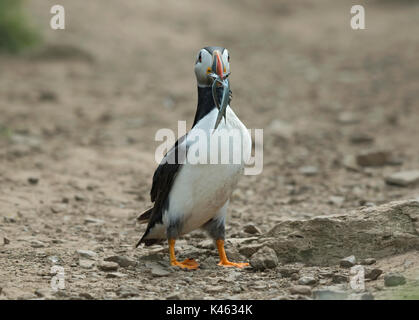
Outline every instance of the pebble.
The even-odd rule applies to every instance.
[[[213,249],[214,247],[214,241],[209,239],[205,239],[205,240],[200,241],[197,245],[198,248],[207,249]]]
[[[104,261],[108,261],[117,263],[120,267],[126,268],[130,266],[136,267],[137,262],[130,258],[125,256],[111,256],[106,258],[105,257]]]
[[[106,278],[123,278],[127,276],[126,274],[118,272],[110,272],[106,274]]]
[[[30,247],[37,248],[41,248],[45,247],[45,244],[43,242],[36,240],[32,240],[30,244],[32,246]]]
[[[389,273],[384,276],[384,282],[385,286],[389,287],[390,286],[397,286],[402,285],[406,283],[406,280],[404,276],[398,273]]]
[[[90,250],[84,250],[80,249],[76,251],[80,258],[92,259],[92,260],[97,258],[97,253]]]
[[[156,263],[153,263],[149,265],[151,268],[151,274],[156,277],[161,277],[168,276],[171,272],[166,268]]]
[[[301,285],[314,285],[318,282],[317,281],[314,277],[308,276],[304,276],[300,278],[299,277],[298,284]]]
[[[300,173],[306,176],[314,176],[318,174],[318,168],[315,166],[302,166],[304,167],[300,167],[299,170]]]
[[[101,261],[98,265],[98,269],[104,271],[117,271],[119,267],[119,265],[117,263],[113,262]]]
[[[8,238],[4,237],[3,238],[3,244],[5,245],[10,244],[10,240]]]
[[[222,286],[206,286],[204,291],[208,293],[219,293],[225,291],[225,288]]]
[[[375,139],[371,136],[365,133],[359,132],[354,132],[354,133],[350,135],[350,142],[354,144],[369,143],[373,142],[374,140]]]
[[[336,274],[335,273],[332,277],[332,282],[335,283],[347,283],[348,281],[348,277],[344,275]]]
[[[105,221],[100,219],[89,217],[88,217],[84,219],[84,223],[87,224],[91,223],[92,224],[104,224],[105,222]]]
[[[383,270],[377,268],[371,269],[366,268],[365,271],[365,278],[371,280],[376,280],[383,272]]]
[[[183,294],[182,296],[180,293],[174,293],[166,297],[166,300],[184,300]]]
[[[79,266],[84,269],[89,269],[93,268],[94,264],[95,266],[95,261],[87,259],[80,259],[79,262]]]
[[[92,295],[86,292],[81,292],[83,293],[79,293],[79,297],[91,300],[95,299],[94,298]]]
[[[292,287],[289,290],[291,294],[297,294],[306,295],[310,296],[312,293],[311,287],[306,285],[296,285]]]
[[[250,264],[254,269],[259,270],[270,269],[275,268],[278,264],[278,259],[275,251],[271,248],[267,247],[262,247],[264,248],[259,249],[256,253],[251,256],[250,260]]]
[[[388,164],[391,158],[391,156],[390,152],[386,151],[364,151],[356,156],[356,160],[357,164],[363,167],[372,166],[382,166]]]
[[[413,170],[409,171],[403,171],[394,173],[386,177],[385,178],[385,182],[390,185],[402,186],[403,187],[409,186],[419,182],[419,170]]]
[[[297,274],[298,276],[299,270],[300,269],[285,267],[283,267],[279,269],[279,271],[282,277],[290,277],[294,274]]]
[[[341,112],[338,116],[338,122],[342,124],[351,124],[358,123],[359,121],[359,119],[356,114],[355,114],[351,112]]]
[[[239,253],[243,255],[248,258],[252,256],[255,253],[261,248],[264,246],[260,244],[250,244],[248,245],[244,245],[240,246],[239,251]]]
[[[136,288],[132,286],[125,285],[121,285],[116,291],[117,295],[123,298],[125,298],[139,295],[139,290]]]
[[[345,200],[345,198],[340,196],[330,196],[328,202],[328,203],[333,204],[340,207],[341,206],[342,206]]]
[[[376,259],[372,258],[367,258],[365,259],[364,259],[361,261],[361,265],[371,265],[376,263]]]
[[[318,289],[313,291],[313,296],[315,300],[343,300],[348,298],[348,293],[344,291],[332,288],[330,288],[324,287],[326,288]]]
[[[30,177],[29,176],[28,181],[31,185],[34,185],[38,184],[39,180],[39,179],[34,177]]]
[[[249,234],[261,234],[261,230],[254,225],[255,224],[250,223],[250,224],[245,225],[243,229],[243,231]]]
[[[340,266],[344,268],[349,268],[353,267],[356,263],[356,259],[354,255],[351,255],[351,256],[344,258],[340,260]]]

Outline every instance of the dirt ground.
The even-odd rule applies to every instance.
[[[306,1],[264,0],[261,5],[254,1],[177,1],[127,0],[122,3],[78,0],[62,1],[66,11],[66,30],[53,31],[49,28],[50,8],[56,1],[28,1],[32,21],[42,26],[45,47],[19,57],[0,56],[0,232],[6,240],[0,244],[0,299],[80,299],[164,299],[168,298],[201,299],[262,299],[303,298],[290,293],[290,288],[298,283],[298,277],[286,277],[276,269],[256,273],[252,268],[237,270],[216,267],[217,252],[208,245],[204,234],[197,231],[177,242],[178,257],[193,257],[201,263],[201,269],[191,272],[168,268],[167,246],[132,248],[146,227],[135,223],[136,215],[150,206],[149,192],[153,173],[157,165],[154,159],[155,148],[161,143],[153,139],[159,128],[177,129],[177,120],[186,120],[188,129],[192,124],[197,97],[193,66],[198,49],[207,45],[220,45],[228,48],[231,56],[232,107],[248,128],[264,128],[264,169],[261,175],[243,177],[233,196],[227,227],[227,238],[232,239],[251,237],[243,229],[249,222],[265,233],[283,219],[303,219],[347,211],[365,205],[373,206],[395,200],[419,198],[419,186],[400,187],[386,185],[383,177],[394,172],[419,168],[419,62],[418,58],[419,4],[408,1],[370,1],[365,5],[367,30],[354,31],[350,27],[350,1]],[[377,266],[385,272],[400,271],[412,283],[419,283],[419,253],[411,252],[377,261]],[[387,150],[394,158],[390,165],[351,168],[344,160],[368,150]],[[320,276],[326,272],[341,272],[339,266],[315,267],[292,264],[282,268],[299,268],[299,276],[310,275],[320,280],[311,288],[328,284],[330,279]],[[104,271],[100,261],[112,256],[126,256],[132,265],[113,272]],[[55,292],[50,287],[52,265],[63,266],[65,274],[65,289]],[[393,298],[392,291],[385,289],[382,276],[366,285],[376,298]],[[232,242],[227,242],[231,255],[243,260]],[[79,249],[93,252],[81,259]]]

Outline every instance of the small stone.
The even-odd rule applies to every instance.
[[[151,267],[151,274],[156,277],[161,277],[168,276],[171,272],[166,268],[156,263],[153,263]]]
[[[39,179],[34,177],[30,177],[29,176],[28,181],[31,185],[34,185],[38,184],[39,180]]]
[[[251,234],[260,234],[261,232],[259,228],[257,228],[254,224],[250,223],[250,224],[245,225],[243,229],[244,232]]]
[[[79,266],[84,269],[89,269],[93,268],[94,264],[95,266],[95,261],[86,259],[80,259],[79,262]]]
[[[279,269],[279,271],[282,277],[286,277],[286,278],[290,277],[294,274],[297,274],[298,276],[299,270],[300,269],[293,268],[283,267]]]
[[[106,258],[105,257],[104,261],[108,261],[117,263],[120,267],[126,268],[130,266],[136,267],[137,262],[125,256],[111,256]]]
[[[311,287],[306,285],[298,285],[291,287],[289,290],[291,294],[298,294],[310,296],[312,292]]]
[[[260,244],[250,244],[248,245],[244,245],[240,246],[239,250],[240,254],[244,255],[245,257],[249,258],[261,248],[264,246]]]
[[[376,263],[376,259],[372,258],[367,258],[365,259],[364,259],[361,261],[361,265],[371,265]]]
[[[55,93],[51,91],[44,90],[39,93],[39,101],[52,102],[57,100],[58,99],[56,93]]]
[[[278,259],[275,251],[271,248],[267,247],[263,247],[250,257],[250,264],[254,269],[259,270],[270,269],[275,268],[278,264]]]
[[[318,168],[314,166],[302,166],[304,167],[299,168],[299,172],[304,175],[307,176],[314,176],[318,174]]]
[[[304,276],[302,277],[298,280],[298,284],[301,285],[305,286],[308,285],[314,285],[318,282],[317,281],[314,277],[308,276]]]
[[[356,160],[357,164],[363,167],[372,166],[382,166],[388,164],[389,160],[391,159],[391,155],[390,152],[386,151],[366,151],[361,153],[356,156]]]
[[[36,289],[35,292],[34,292],[36,296],[41,297],[51,297],[52,295],[52,290],[50,289]]]
[[[125,298],[139,295],[139,290],[136,288],[132,286],[125,285],[121,285],[116,291],[117,295],[123,298]]]
[[[119,265],[117,263],[113,262],[101,261],[98,265],[98,269],[106,272],[111,271],[117,271],[119,267]]]
[[[359,119],[354,113],[350,112],[341,112],[338,117],[338,122],[342,124],[353,124],[359,122]]]
[[[127,276],[126,274],[118,272],[110,272],[106,274],[106,278],[123,278]]]
[[[376,280],[383,272],[383,270],[377,268],[371,269],[366,268],[365,271],[365,278],[371,280]]]
[[[90,250],[81,250],[81,249],[76,251],[79,256],[79,257],[88,259],[92,259],[93,260],[97,258],[97,253],[94,252]]]
[[[8,238],[4,237],[3,238],[3,244],[5,245],[10,244],[10,240]]]
[[[342,206],[345,200],[345,198],[340,196],[331,196],[330,195],[328,203],[333,204],[340,207]]]
[[[384,284],[389,287],[392,286],[397,286],[402,285],[406,283],[406,280],[404,276],[398,273],[389,273],[384,276]]]
[[[51,206],[51,212],[55,214],[56,213],[64,212],[66,209],[66,205],[62,204],[59,204]]]
[[[343,300],[348,298],[348,293],[337,289],[331,288],[327,288],[326,286],[326,288],[314,290],[313,292],[313,296],[315,300]]]
[[[354,132],[354,133],[350,135],[350,142],[354,144],[369,143],[373,142],[374,140],[375,139],[371,136],[365,133],[359,132]]]
[[[56,264],[60,262],[60,258],[56,256],[49,256],[48,259],[52,264]]]
[[[174,293],[166,297],[166,300],[184,300],[184,297],[179,293]]]
[[[204,291],[208,293],[219,293],[224,291],[226,289],[222,286],[207,286]]]
[[[412,170],[410,171],[403,171],[395,173],[390,175],[385,178],[385,182],[390,185],[393,185],[405,187],[408,186],[413,185],[419,182],[419,170]]]
[[[81,292],[83,293],[79,293],[79,297],[90,300],[93,300],[94,298],[92,295],[86,292]]]
[[[205,239],[205,240],[200,241],[197,245],[198,248],[207,249],[213,249],[214,247],[214,241],[209,239]]]
[[[345,155],[342,162],[343,166],[347,169],[353,171],[357,171],[357,172],[361,170],[361,169],[357,164],[356,159],[354,155]]]
[[[335,273],[332,277],[332,282],[335,283],[347,283],[348,281],[348,277],[344,275],[336,274]]]
[[[375,299],[373,294],[369,292],[365,292],[367,293],[363,293],[360,298],[362,300],[373,300]]]
[[[32,246],[30,247],[37,248],[41,248],[45,247],[45,244],[43,242],[36,240],[32,240],[30,244]]]
[[[76,201],[81,201],[79,202],[84,201],[86,200],[85,197],[84,197],[81,195],[75,195],[74,198]]]
[[[344,258],[340,260],[340,266],[344,268],[349,268],[353,267],[356,263],[356,259],[354,255],[351,255],[351,256]]]
[[[87,217],[84,219],[84,223],[87,224],[91,223],[92,224],[99,224],[97,225],[103,224],[106,222],[103,220],[91,217]]]

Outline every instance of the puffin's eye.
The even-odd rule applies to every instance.
[[[228,55],[228,59],[227,59],[229,63],[230,61],[230,55]]]
[[[202,53],[201,52],[199,53],[198,62],[201,63],[202,61]]]

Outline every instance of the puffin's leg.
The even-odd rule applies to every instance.
[[[169,246],[170,258],[170,262],[172,266],[177,266],[183,269],[185,268],[188,269],[197,269],[199,265],[195,260],[191,259],[186,259],[182,262],[178,262],[176,259],[175,254],[175,239],[170,239],[168,240]]]
[[[206,223],[203,227],[215,241],[219,252],[220,259],[219,266],[230,267],[236,267],[240,268],[250,265],[247,263],[238,263],[230,262],[227,257],[225,251],[224,247],[225,231],[225,219],[229,202],[229,199],[219,211],[215,217]]]
[[[218,248],[220,258],[220,262],[218,264],[219,266],[230,267],[236,267],[241,268],[247,266],[249,266],[249,263],[240,263],[230,262],[227,257],[225,252],[224,245],[224,240],[222,239],[218,239],[217,241],[216,239],[217,250]]]

